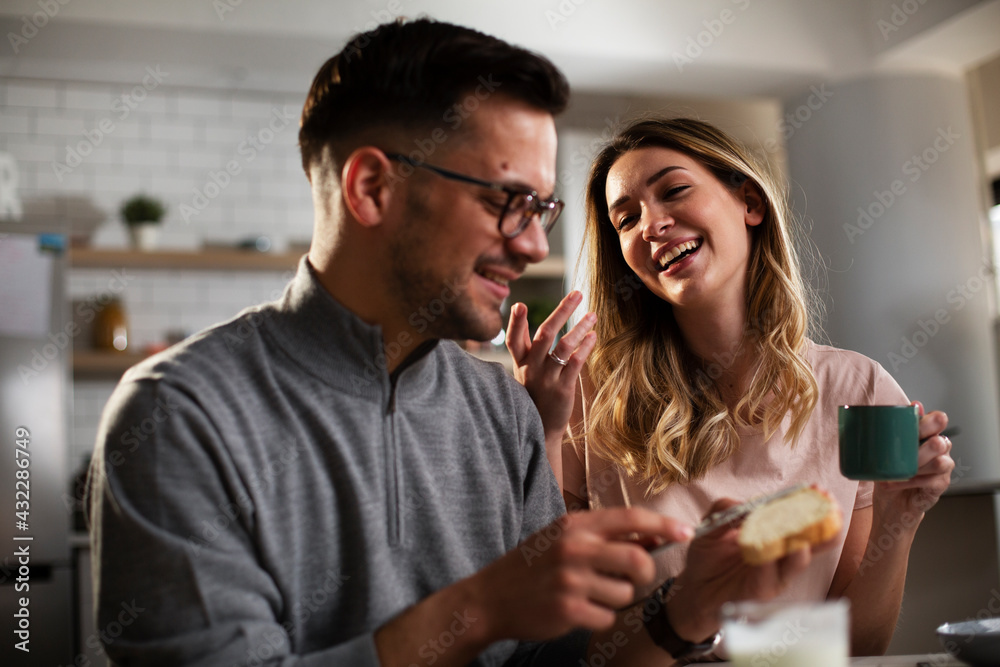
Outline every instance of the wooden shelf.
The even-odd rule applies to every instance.
[[[504,365],[509,371],[513,371],[513,361],[510,354],[505,350],[480,350],[482,351],[470,352],[472,355],[484,360],[494,362],[498,362]]]
[[[73,350],[72,357],[72,366],[73,374],[76,379],[87,378],[94,378],[109,379],[119,377],[129,368],[143,360],[147,356],[142,354],[120,352],[110,352],[95,350]]]
[[[529,264],[526,268],[522,278],[554,278],[563,279],[565,270],[565,262],[562,256],[551,256],[538,263],[534,264]]]
[[[145,252],[129,250],[81,248],[71,248],[69,252],[69,264],[75,268],[130,268],[227,271],[294,271],[303,252],[269,253],[235,249],[211,249],[199,251],[167,251]]]
[[[265,253],[235,249],[208,249],[200,251],[168,251],[146,252],[123,249],[70,248],[69,263],[73,268],[123,268],[228,271],[294,271],[303,252]],[[524,274],[525,278],[563,279],[565,263],[562,257],[549,257],[539,263],[528,265]]]
[[[301,256],[301,252],[283,253],[263,253],[233,249],[208,249],[200,251],[175,251],[143,252],[125,249],[70,248],[69,263],[73,268],[119,268],[226,271],[294,271]],[[76,379],[117,379],[129,368],[145,358],[144,354],[122,353],[83,349],[73,351],[72,373]],[[554,256],[527,267],[523,276],[527,279],[563,280],[565,263],[562,257]],[[510,356],[504,351],[498,352],[476,352],[479,357],[504,364],[509,369],[513,368]]]

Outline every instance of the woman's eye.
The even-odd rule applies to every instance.
[[[690,186],[684,185],[667,189],[663,195],[663,199],[668,199],[679,194],[683,191],[689,188]]]
[[[616,226],[617,231],[621,232],[627,227],[631,225],[639,217],[635,216],[627,216],[619,220]]]

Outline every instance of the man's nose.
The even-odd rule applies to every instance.
[[[529,263],[537,263],[546,258],[549,252],[548,236],[541,226],[540,215],[536,213],[531,216],[531,221],[522,233],[512,239],[508,239],[507,243],[512,252],[524,257]]]

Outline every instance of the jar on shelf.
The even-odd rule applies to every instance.
[[[125,311],[120,299],[115,298],[108,302],[102,309],[97,312],[93,325],[93,341],[95,348],[102,350],[124,352],[128,347],[128,326]]]

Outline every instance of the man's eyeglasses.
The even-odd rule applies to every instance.
[[[384,153],[388,158],[416,168],[426,169],[446,179],[467,183],[483,187],[507,194],[507,200],[500,213],[498,224],[500,233],[506,238],[511,239],[522,233],[528,226],[535,215],[539,216],[539,223],[546,234],[551,230],[563,209],[565,203],[554,197],[548,200],[543,200],[536,191],[521,190],[469,176],[445,169],[396,153]]]

